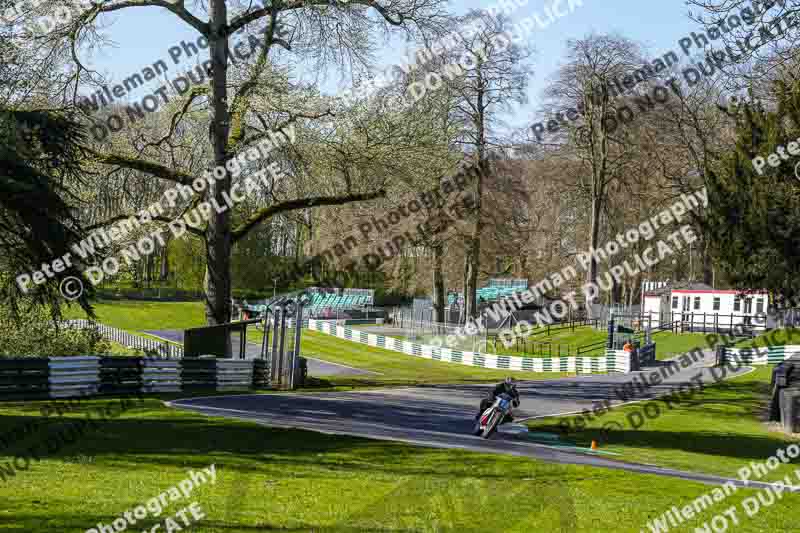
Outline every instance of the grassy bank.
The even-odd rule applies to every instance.
[[[102,423],[98,431],[86,435],[0,483],[0,497],[5,502],[0,517],[0,530],[19,532],[82,531],[110,522],[186,479],[188,469],[199,470],[214,464],[218,478],[197,488],[188,499],[171,502],[158,518],[146,517],[129,530],[142,531],[169,517],[184,525],[174,514],[195,500],[206,516],[191,531],[238,533],[273,530],[353,533],[359,531],[427,532],[530,531],[534,524],[537,531],[595,532],[599,531],[636,532],[647,528],[645,523],[675,505],[685,504],[710,490],[708,486],[674,479],[586,467],[555,465],[518,457],[414,447],[401,444],[268,428],[247,422],[205,417],[165,407],[153,399],[115,419]],[[794,497],[785,497],[752,519],[742,516],[737,532],[790,531],[796,522]],[[40,404],[32,403],[20,407],[0,406],[0,432],[38,416]],[[12,459],[11,455],[63,425],[63,420],[51,420],[43,434],[35,434],[15,449],[0,451],[0,464]],[[740,491],[686,526],[700,525],[725,508],[755,493]],[[80,411],[64,418],[81,417]]]
[[[381,373],[382,375],[325,378],[337,385],[372,385],[389,384],[460,383],[498,381],[511,374],[520,379],[553,379],[567,376],[562,373],[540,373],[485,369],[452,363],[431,360],[339,339],[330,335],[306,330],[302,334],[301,352],[307,356]]]
[[[159,302],[137,301],[99,301],[93,306],[99,322],[131,332],[136,333],[146,330],[175,329],[185,329],[205,325],[204,306],[202,302]],[[74,305],[65,310],[65,318],[70,319],[87,318],[82,310]]]
[[[548,335],[544,327],[536,328],[535,334],[516,340],[512,337],[508,337],[514,344],[508,348],[503,344],[501,336],[494,343],[494,336],[486,345],[485,352],[493,354],[532,357],[544,357],[571,356],[575,356],[580,346],[580,356],[598,356],[606,353],[607,332],[597,330],[590,326],[581,326],[574,329],[568,328],[554,330]],[[668,331],[659,331],[653,334],[653,339],[657,345],[657,358],[664,360],[688,352],[697,347],[707,348],[704,334],[696,333],[675,333]],[[474,344],[469,338],[458,344],[457,349],[472,351]],[[409,337],[400,333],[386,335],[403,340],[413,340]],[[414,339],[413,342],[425,343],[426,337]],[[353,329],[363,329],[362,325],[355,325]],[[436,338],[431,335],[429,339]]]
[[[663,399],[617,407],[594,419],[586,421],[586,429],[571,432],[565,439],[588,447],[593,439],[600,442],[604,450],[619,453],[621,459],[735,477],[736,470],[752,461],[763,461],[794,440],[788,436],[772,429],[764,422],[772,367],[760,367],[752,373],[708,387],[689,398],[669,405]],[[530,428],[539,431],[560,432],[561,423],[568,423],[574,429],[576,417],[554,418],[529,421]],[[772,474],[775,479],[792,471],[800,465],[786,465]],[[652,404],[646,412],[653,416],[643,416],[646,404]]]
[[[792,328],[778,329],[759,335],[753,339],[745,339],[738,342],[733,346],[740,348],[766,348],[777,345],[800,345],[800,329]]]

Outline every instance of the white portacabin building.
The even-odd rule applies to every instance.
[[[674,284],[662,282],[644,282],[643,289],[642,313],[645,319],[651,322],[654,327],[681,321],[684,328],[700,331],[728,331],[734,326],[744,325],[759,330],[766,328],[766,316],[769,305],[769,294],[765,291],[718,290],[702,283],[695,282]]]

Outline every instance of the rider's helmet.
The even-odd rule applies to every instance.
[[[506,377],[504,381],[504,385],[505,384],[507,388],[513,388],[515,385],[515,381],[513,377]]]

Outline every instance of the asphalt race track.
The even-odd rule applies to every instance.
[[[392,440],[427,446],[465,449],[484,452],[520,455],[557,463],[587,465],[669,476],[712,484],[719,484],[728,480],[716,476],[686,472],[641,464],[628,463],[571,448],[531,442],[507,434],[497,434],[488,440],[473,436],[471,432],[480,399],[488,393],[492,385],[435,385],[428,386],[349,392],[216,396],[171,401],[169,405],[214,416],[225,416],[257,422],[268,426],[297,428],[328,433]],[[614,405],[622,403],[617,394],[618,387],[634,379],[640,373],[586,376],[556,380],[520,382],[521,406],[514,413],[518,420],[557,414],[566,414],[592,407],[592,402],[607,400]],[[661,385],[645,388],[634,399],[641,400],[663,395],[698,376],[707,384],[720,380],[719,368],[715,374],[705,366],[713,361],[713,354],[707,353],[704,360],[670,377]],[[751,371],[746,367],[737,371],[728,372],[725,379]],[[659,368],[653,367],[641,372],[648,374]]]

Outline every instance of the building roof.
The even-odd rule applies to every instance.
[[[684,281],[682,282],[671,282],[660,288],[651,290],[645,292],[645,295],[650,296],[658,296],[669,293],[675,290],[681,290],[704,291],[710,292],[714,291],[714,288],[704,283],[691,281]]]
[[[683,282],[681,283],[677,283],[671,286],[671,290],[690,290],[711,291],[716,290],[711,286],[707,284],[699,282]]]
[[[674,292],[681,293],[701,293],[724,294],[754,294],[759,295],[768,294],[768,292],[763,290],[743,289],[715,289],[707,284],[700,282],[678,282],[670,283],[661,288],[645,291],[644,296],[660,296]]]

